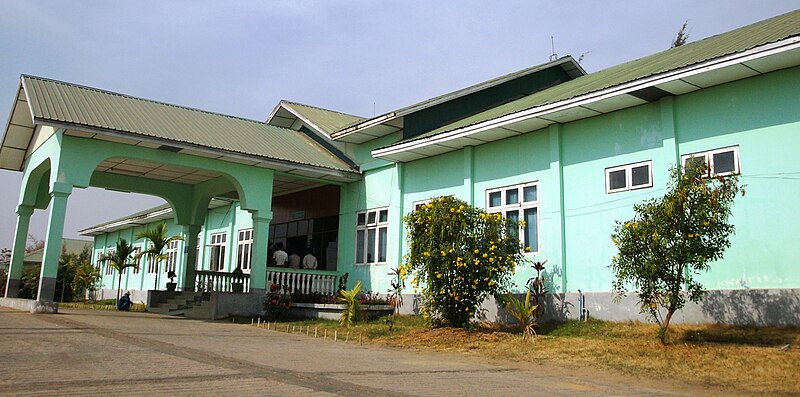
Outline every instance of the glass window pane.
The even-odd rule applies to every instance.
[[[374,211],[372,211],[368,213],[368,224],[374,224],[376,221],[376,212]]]
[[[525,223],[524,232],[524,238],[523,245],[526,247],[530,247],[531,252],[538,252],[538,208],[530,208],[524,210],[524,219]]]
[[[519,211],[514,210],[516,211],[507,211],[505,215],[505,217],[509,220],[513,222],[518,222],[519,220]],[[509,236],[518,237],[518,228],[516,227],[510,227],[507,231],[509,235]]]
[[[378,246],[378,262],[386,262],[387,244],[387,229],[388,228],[384,227],[379,229]]]
[[[713,154],[713,172],[717,174],[735,172],[735,159],[733,151],[728,151],[724,152]]]
[[[381,210],[379,216],[379,222],[387,222],[388,220],[388,210]]]
[[[376,231],[374,228],[367,231],[367,263],[375,263],[375,247]]]
[[[363,264],[364,262],[364,253],[365,237],[365,233],[362,229],[357,232],[356,260],[356,263]]]
[[[366,213],[358,213],[357,218],[357,225],[365,225],[366,221]]]
[[[537,186],[527,186],[523,188],[523,201],[526,202],[533,202],[537,201],[538,197],[537,190]]]
[[[701,156],[691,157],[687,158],[684,163],[684,168],[688,169],[689,168],[696,166],[704,165],[705,163],[705,156],[699,155]]]
[[[493,192],[489,194],[489,206],[492,207],[497,207],[502,205],[501,196],[501,192]]]
[[[608,179],[609,177],[609,190],[623,189],[627,187],[626,174],[625,170],[618,170],[616,171],[609,172]]]
[[[513,204],[517,204],[519,201],[519,190],[516,188],[512,189],[507,189],[506,192],[506,205]]]
[[[641,165],[643,166],[632,167],[632,186],[650,185],[650,176],[649,165]]]

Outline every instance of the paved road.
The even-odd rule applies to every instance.
[[[571,395],[592,396],[678,396],[708,394],[709,390],[685,389],[643,382],[618,376],[609,377],[598,374],[580,378],[565,374],[565,368],[541,367],[535,371],[499,365],[471,356],[430,352],[417,352],[351,344],[253,328],[248,325],[187,320],[150,314],[75,310],[63,310],[59,315],[36,315],[0,308],[0,395],[214,395],[335,396],[487,396]]]

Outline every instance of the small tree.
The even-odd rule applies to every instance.
[[[672,168],[668,191],[663,197],[651,199],[634,206],[635,215],[632,220],[617,223],[611,239],[620,251],[613,259],[610,266],[616,276],[612,286],[619,299],[631,284],[637,291],[642,312],[647,314],[660,325],[659,335],[662,343],[666,343],[669,324],[674,313],[684,307],[687,300],[699,302],[705,292],[702,284],[695,280],[696,275],[710,268],[710,263],[723,257],[724,250],[730,246],[729,238],[736,229],[729,222],[733,200],[744,188],[739,185],[737,176],[707,178],[707,168],[704,162],[692,161],[683,171],[679,165]],[[666,310],[665,316],[660,315],[662,309]]]
[[[117,300],[119,300],[121,288],[122,272],[127,268],[132,267],[136,267],[137,263],[134,259],[134,248],[126,239],[120,239],[116,244],[116,250],[110,255],[103,255],[100,260],[105,262],[116,270],[118,274],[118,281]]]
[[[72,283],[72,287],[74,296],[81,296],[83,301],[85,301],[86,293],[86,289],[95,289],[101,277],[99,268],[94,266],[89,262],[82,262],[77,265]]]
[[[138,261],[141,256],[145,256],[150,260],[155,261],[156,273],[155,284],[154,289],[158,289],[160,266],[160,262],[168,257],[164,250],[171,242],[175,241],[182,240],[182,237],[178,235],[168,237],[166,223],[161,223],[153,228],[137,233],[135,239],[145,239],[149,244],[149,248],[137,255],[136,260]]]
[[[504,218],[499,214],[489,214],[460,200],[447,196],[434,199],[404,218],[409,242],[409,251],[402,271],[405,275],[413,273],[412,285],[416,290],[423,283],[421,311],[425,317],[430,317],[444,325],[463,327],[469,325],[475,317],[482,302],[490,295],[499,296],[504,295],[512,283],[511,277],[522,258],[520,243],[516,233],[520,224]]]

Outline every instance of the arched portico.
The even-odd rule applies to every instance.
[[[23,76],[16,104],[0,150],[0,168],[20,170],[24,173],[17,212],[16,230],[5,297],[17,297],[30,215],[37,209],[48,209],[48,220],[38,296],[39,302],[53,302],[67,202],[73,188],[95,187],[154,195],[164,198],[172,207],[176,224],[182,226],[187,248],[196,246],[198,232],[204,222],[210,200],[215,197],[234,199],[252,216],[253,242],[250,293],[263,294],[266,289],[267,246],[275,171],[337,182],[360,179],[360,174],[312,141],[298,134],[293,141],[285,139],[299,132],[250,121],[126,97],[88,88]],[[195,250],[188,249],[183,261],[183,284],[186,290],[194,286]],[[261,141],[275,139],[274,145],[283,146],[297,159],[287,158],[277,149]],[[56,93],[62,102],[43,101]],[[91,96],[91,101],[77,99]]]

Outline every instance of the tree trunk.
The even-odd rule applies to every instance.
[[[120,298],[121,286],[121,281],[122,277],[121,271],[117,273],[119,273],[118,284],[118,290],[116,299],[118,302]]]
[[[156,258],[155,263],[156,272],[154,289],[154,290],[158,290],[159,276],[160,271],[159,267],[159,262]]]
[[[671,317],[674,313],[674,309],[668,307],[668,311],[666,315],[665,320],[663,324],[662,331],[660,337],[662,344],[667,344],[667,338],[668,328],[670,323]]]

